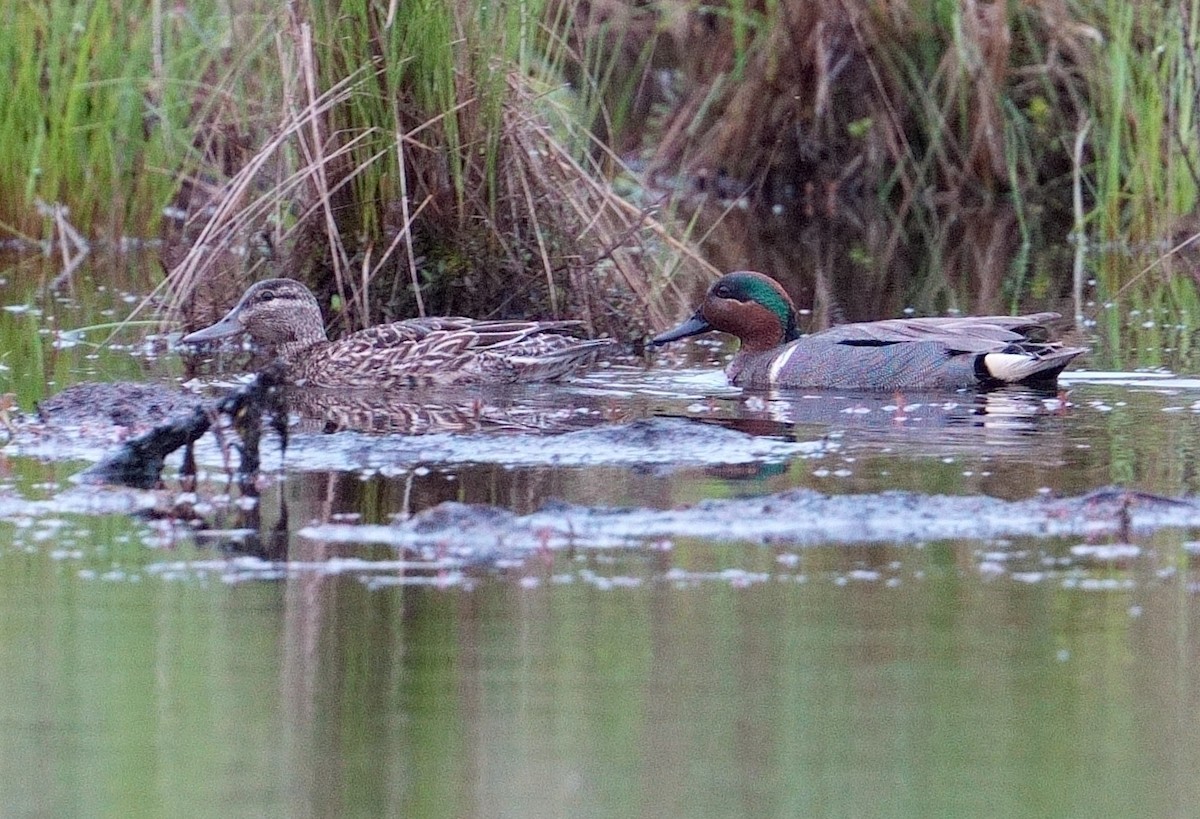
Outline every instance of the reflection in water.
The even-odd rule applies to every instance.
[[[919,456],[923,462],[933,458],[977,464],[990,473],[994,468],[982,465],[997,461],[1023,464],[1060,462],[1064,458],[1063,439],[1071,413],[1068,399],[1058,394],[1020,387],[1010,387],[986,392],[930,393],[866,393],[782,391],[744,396],[690,408],[697,421],[760,436],[771,436],[791,440],[825,439],[837,443],[828,447],[822,459],[851,458],[833,469],[840,470],[862,458]],[[754,464],[708,467],[705,474],[724,477],[763,478],[780,474],[779,463],[761,462]]]
[[[1019,387],[1007,387],[986,392],[926,393],[772,391],[762,395],[749,394],[737,402],[734,417],[712,419],[718,424],[753,434],[779,434],[798,425],[817,425],[837,429],[893,431],[915,444],[924,444],[955,429],[967,430],[967,436],[991,432],[1016,441],[1024,433],[1036,433],[1047,418],[1066,410],[1065,402],[1055,393]]]
[[[553,500],[582,505],[669,510],[708,497],[765,495],[799,489],[863,495],[897,489],[951,495],[978,493],[1015,501],[1047,490],[1068,496],[1111,483],[1130,485],[1128,478],[1096,472],[1108,463],[1092,443],[1099,431],[1089,423],[1109,421],[1107,407],[1077,393],[1067,398],[1013,388],[981,394],[959,393],[951,395],[737,394],[682,406],[659,399],[660,413],[684,408],[693,421],[659,418],[556,436],[511,435],[375,439],[323,435],[311,442],[297,435],[295,451],[288,453],[281,497],[297,514],[289,522],[294,531],[315,522],[373,525],[406,519],[449,501],[484,505],[527,516]],[[303,452],[319,442],[322,457],[306,459]],[[1191,417],[1160,413],[1165,418],[1191,424]],[[354,554],[353,544],[342,543],[341,554]],[[279,518],[268,508],[267,523]],[[745,453],[727,460],[721,453]]]
[[[117,514],[109,488],[69,488],[82,463],[61,461],[61,451],[6,448],[0,464],[0,779],[0,815],[191,815],[200,804],[231,815],[573,816],[578,815],[1186,815],[1200,799],[1196,776],[1200,601],[1194,529],[1143,526],[1137,493],[1102,493],[1075,505],[1031,497],[1085,495],[1110,484],[1174,497],[1200,495],[1200,386],[1188,378],[1099,383],[1095,374],[1073,376],[1066,401],[1009,392],[941,397],[752,395],[727,388],[715,362],[702,371],[602,371],[572,384],[514,397],[515,406],[573,411],[566,434],[476,432],[414,436],[302,432],[282,460],[272,451],[262,481],[231,493],[219,453],[201,451],[197,501],[229,510],[229,528],[256,532],[237,547],[279,564],[228,553],[164,525]],[[902,535],[868,544],[775,539],[761,543],[670,529],[638,549],[554,543],[540,525],[507,540],[524,559],[460,566],[365,542],[362,528],[333,543],[312,521],[379,525],[392,533],[452,518],[446,500],[528,516],[557,499],[585,507],[648,508],[661,520],[688,508],[747,525],[752,507],[769,523],[814,531],[836,505],[855,537],[871,502],[900,519],[935,494],[966,516],[1003,497],[1029,505],[991,505],[1029,528],[963,539],[943,512],[929,517],[945,539]],[[1021,516],[1031,508],[1079,516],[1070,536],[1046,537]],[[438,533],[445,550],[463,542],[462,527]],[[809,509],[772,504],[776,497],[813,498]]]
[[[596,424],[603,419],[598,409],[577,402],[561,405],[527,400],[530,387],[485,386],[454,389],[329,390],[293,387],[286,392],[285,400],[289,410],[298,416],[301,429],[314,429],[329,433],[346,430],[380,434],[413,435],[477,431],[540,433],[563,432]]]
[[[565,496],[604,480],[604,476],[587,476],[547,467],[514,470],[495,463],[445,470],[419,466],[398,476],[375,475],[364,477],[352,472],[302,474],[288,480],[288,495],[297,507],[309,510],[308,518],[324,521],[339,519],[367,524],[388,523],[395,517],[402,519],[446,501],[491,505],[527,512],[537,510],[547,498]]]
[[[290,534],[288,524],[288,506],[285,498],[280,497],[278,510],[269,526],[263,526],[261,513],[262,499],[256,486],[243,485],[242,497],[236,505],[237,527],[245,535],[222,544],[227,550],[234,553],[248,555],[272,562],[285,561],[289,559]]]
[[[1068,592],[1052,584],[984,584],[957,571],[963,549],[878,548],[863,553],[876,566],[905,565],[898,586],[854,579],[844,584],[817,581],[824,571],[853,578],[858,553],[816,548],[799,559],[808,583],[719,584],[700,591],[659,583],[604,590],[582,582],[525,590],[512,583],[487,583],[468,595],[417,588],[372,593],[352,582],[306,576],[289,579],[279,620],[269,611],[248,614],[254,623],[278,633],[283,664],[245,657],[234,690],[246,710],[276,713],[282,734],[260,740],[275,749],[280,798],[291,815],[550,816],[577,815],[871,815],[887,804],[889,813],[995,815],[1138,812],[1170,815],[1200,795],[1182,762],[1200,752],[1200,733],[1188,715],[1198,705],[1185,682],[1200,672],[1200,653],[1181,637],[1200,624],[1198,607],[1188,595]],[[729,559],[769,569],[770,551],[712,553],[697,546],[674,559],[716,566]],[[171,747],[170,722],[160,725],[157,746]],[[1132,568],[1150,590],[1152,567]],[[212,752],[205,745],[196,763],[205,771]],[[635,563],[607,567],[616,578]]]
[[[1200,795],[1190,762],[1199,754],[1198,701],[1200,599],[1190,591],[1200,578],[1187,562],[1165,575],[1179,549],[1179,536],[1144,540],[1142,555],[1093,576],[1130,585],[1068,585],[1069,572],[1036,582],[980,575],[976,544],[945,542],[788,550],[684,541],[668,552],[562,554],[511,577],[499,571],[481,579],[473,591],[408,586],[371,589],[352,578],[298,572],[277,583],[117,582],[83,579],[34,551],[0,555],[0,718],[6,727],[0,758],[4,814],[187,815],[202,803],[234,815],[564,816],[569,815],[723,816],[747,815],[931,815],[1185,815]],[[1002,554],[1068,555],[1076,541],[1017,540],[983,547]],[[711,575],[709,582],[672,581],[674,568]],[[121,557],[130,569],[155,556],[142,547]],[[100,565],[111,565],[117,540],[112,538]],[[314,543],[306,560],[326,554]]]

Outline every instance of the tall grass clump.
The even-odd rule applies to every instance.
[[[1094,206],[1088,214],[1088,234],[1102,249],[1117,246],[1132,251],[1133,265],[1102,259],[1096,266],[1099,291],[1110,309],[1147,300],[1164,303],[1181,315],[1195,308],[1200,223],[1196,218],[1200,180],[1197,97],[1200,92],[1200,5],[1193,0],[1161,6],[1132,7],[1112,0],[1095,5],[1106,33],[1091,101],[1093,174],[1088,177]]]
[[[682,4],[651,5],[607,0],[584,2],[577,0],[548,0],[540,52],[548,76],[565,78],[572,89],[577,121],[587,127],[583,143],[574,147],[598,154],[597,146],[605,146],[620,156],[636,156],[647,133],[656,108],[661,109],[667,101],[662,75],[678,65],[679,57],[674,48],[678,38],[672,27],[687,24],[686,7]]]
[[[170,299],[194,325],[212,319],[250,279],[269,273],[302,277],[349,326],[423,313],[582,316],[597,330],[629,335],[665,322],[669,269],[700,266],[654,211],[667,195],[714,262],[782,274],[825,316],[865,317],[915,303],[921,309],[1009,309],[1031,293],[1050,300],[1070,293],[1070,265],[1047,264],[1034,247],[1080,248],[1075,270],[1095,270],[1100,301],[1171,280],[1170,295],[1194,285],[1172,281],[1195,255],[1163,253],[1194,236],[1200,172],[1197,138],[1199,0],[1133,5],[1117,0],[1040,0],[1036,3],[927,0],[892,2],[556,0],[431,2],[206,0],[190,3],[46,0],[0,7],[0,65],[12,85],[0,99],[0,231],[38,241],[77,230],[87,237],[153,236],[165,204],[188,221],[163,228]],[[1136,247],[1139,265],[1082,261],[1086,248]],[[617,176],[631,197],[613,194]]]
[[[380,3],[348,0],[335,3],[295,3],[280,19],[280,126],[215,195],[186,256],[173,264],[170,279],[177,304],[184,305],[215,275],[222,253],[258,229],[272,233],[278,271],[307,280],[325,303],[340,305],[349,326],[419,314],[549,315],[582,317],[592,328],[628,337],[664,319],[652,281],[659,249],[678,247],[652,217],[613,194],[592,154],[571,149],[582,142],[571,111],[560,106],[540,48],[543,9],[539,3]]]
[[[595,0],[569,21],[584,32],[575,39],[621,43],[640,59],[597,63],[625,88],[644,88],[647,75],[672,77],[660,129],[638,135],[653,173],[687,195],[745,204],[756,217],[758,241],[774,249],[757,255],[791,260],[794,252],[778,249],[823,225],[836,239],[862,235],[873,266],[894,266],[907,277],[887,286],[944,308],[966,301],[966,291],[992,293],[1010,306],[1045,281],[1032,248],[1064,244],[1075,232],[1079,242],[1159,245],[1189,236],[1197,203],[1197,0],[1166,4],[1131,4],[1115,0],[1048,0],[1036,3],[922,0],[856,3],[736,0],[698,5],[669,2],[655,5],[657,26],[615,11],[629,3]],[[979,221],[1008,223],[1007,255],[992,254],[996,266],[975,275],[961,249]],[[1112,295],[1137,275],[1125,264],[1114,278],[1100,277],[1100,290]],[[848,294],[863,285],[859,278],[838,273],[831,290]],[[1063,295],[1071,285],[1069,264],[1049,281]],[[915,253],[929,254],[923,275],[903,260]],[[636,141],[626,132],[613,139],[618,145]],[[607,31],[629,19],[622,35]],[[712,221],[729,211],[710,207]],[[641,127],[641,121],[625,120],[627,130]],[[606,77],[593,69],[593,85]],[[797,288],[821,290],[816,281]]]
[[[1127,240],[1137,242],[1157,239],[1177,228],[1179,218],[1195,211],[1200,180],[1200,147],[1197,143],[1196,105],[1200,65],[1197,55],[1197,3],[1191,2],[1176,4],[1135,6],[1111,0],[1096,9],[1102,15],[1106,36],[1099,55],[1099,72],[1089,113],[1096,123],[1092,146],[1095,159],[1095,209],[1093,213],[1094,231],[1102,241]]]
[[[57,207],[83,236],[113,239],[154,235],[163,208],[177,191],[180,174],[204,174],[208,169],[202,146],[194,142],[192,125],[209,107],[231,103],[204,98],[201,81],[229,58],[230,3],[165,4],[159,0],[134,4],[102,0],[49,0],[37,3],[6,3],[0,11],[0,69],[7,82],[0,104],[0,232],[30,240],[51,240],[48,208]]]
[[[680,9],[683,4],[661,4],[660,26],[651,38],[642,24],[630,34],[644,59],[630,67],[621,87],[671,74],[660,130],[644,142],[652,177],[683,194],[747,206],[757,225],[758,242],[773,247],[765,259],[785,268],[774,272],[793,277],[805,254],[786,245],[817,230],[858,247],[832,268],[832,281],[813,281],[796,289],[857,295],[868,284],[853,269],[902,267],[910,276],[912,250],[955,253],[987,211],[1004,211],[998,218],[1020,232],[1008,246],[1035,241],[1056,224],[1069,225],[1070,209],[1054,211],[1054,190],[1069,197],[1071,164],[1063,133],[1073,133],[1072,99],[1063,76],[1044,69],[1046,24],[1036,8],[1002,3],[811,3],[794,0],[766,3],[747,0]],[[883,290],[954,304],[954,272],[946,271],[950,256],[929,263],[935,279],[884,283]],[[996,282],[1010,275],[1007,257],[989,253],[990,270],[960,277],[991,294],[1013,293],[1014,288]],[[618,15],[596,13],[597,1],[582,22],[595,40],[597,15],[611,28]],[[714,219],[728,217],[729,210],[709,208]],[[1072,39],[1063,48],[1087,47]]]

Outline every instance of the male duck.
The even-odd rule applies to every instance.
[[[746,388],[832,388],[861,390],[930,389],[937,390],[985,387],[1008,383],[1051,386],[1068,363],[1086,350],[1050,341],[1043,323],[1060,317],[1054,312],[1011,317],[913,318],[841,325],[802,338],[797,331],[794,303],[776,281],[758,272],[740,271],[727,274],[712,285],[697,312],[681,325],[654,338],[650,344],[659,345],[711,330],[727,332],[740,338],[741,346],[725,371],[731,384]]]
[[[479,321],[455,317],[415,319],[367,328],[336,341],[328,340],[317,300],[306,286],[292,279],[277,278],[255,283],[221,321],[183,337],[182,343],[206,342],[242,333],[248,334],[259,347],[282,363],[288,382],[323,388],[367,387],[375,389],[423,384],[507,383],[556,380],[570,375],[592,362],[598,353],[616,345],[611,339],[584,340],[553,332],[573,322]]]

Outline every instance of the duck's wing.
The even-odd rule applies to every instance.
[[[447,367],[469,352],[479,339],[476,335],[460,326],[426,320],[414,320],[372,327],[352,334],[332,344],[329,358],[340,359],[347,367],[365,371],[389,372],[395,374],[406,372],[433,371]]]
[[[371,327],[353,334],[346,339],[360,338],[376,346],[422,342],[432,337],[447,338],[452,336],[466,346],[478,349],[505,346],[542,333],[552,333],[579,327],[580,321],[477,320],[463,317],[429,317],[412,319]]]
[[[338,358],[345,359],[347,367],[388,377],[400,377],[422,381],[449,382],[460,380],[544,380],[569,374],[587,358],[614,344],[610,339],[590,341],[559,333],[563,329],[578,326],[578,322],[479,321],[454,317],[411,320],[373,327],[353,334],[335,344]]]
[[[562,335],[562,331],[579,327],[581,323],[577,321],[532,321],[480,320],[471,321],[453,328],[447,328],[446,332],[461,336],[468,347],[476,352],[491,351],[502,353],[517,347],[537,348],[541,341],[553,348],[582,342],[577,337]]]
[[[1060,317],[1059,313],[1045,312],[1018,316],[986,316],[897,319],[836,326],[818,334],[828,341],[850,345],[879,346],[911,342],[935,342],[955,351],[969,353],[985,353],[1002,351],[1015,344],[1052,344],[1044,324]]]

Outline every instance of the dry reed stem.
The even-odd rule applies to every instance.
[[[415,215],[410,213],[408,182],[408,171],[405,158],[405,139],[398,122],[396,132],[396,149],[399,173],[400,203],[403,223],[402,228],[383,259],[388,258],[397,241],[404,240],[410,277],[419,315],[422,319],[427,315],[418,277],[415,254],[412,238],[412,227]],[[432,199],[432,194],[427,194],[418,210],[418,214]]]
[[[674,237],[671,230],[645,210],[636,206],[614,193],[596,166],[587,171],[553,134],[544,122],[527,114],[533,109],[532,93],[520,77],[510,75],[509,85],[515,102],[507,109],[506,136],[514,145],[512,156],[522,165],[521,183],[530,189],[526,207],[534,208],[532,188],[551,193],[572,213],[577,226],[571,237],[579,246],[596,248],[590,259],[556,265],[543,253],[547,278],[555,269],[586,270],[608,258],[623,285],[637,298],[652,326],[664,326],[684,297],[664,269],[652,277],[645,268],[648,252],[635,259],[624,248],[630,244],[646,244],[638,236],[647,235],[666,245],[679,260],[715,276],[717,271],[702,261],[696,251]],[[623,163],[615,154],[602,152],[603,158],[618,167]],[[665,293],[672,293],[672,297],[664,302]]]
[[[56,248],[61,256],[62,269],[50,283],[49,290],[54,291],[70,280],[73,273],[89,255],[91,248],[89,243],[80,231],[75,228],[68,219],[69,209],[64,205],[57,203],[50,205],[38,199],[34,205],[41,216],[51,219],[52,226],[51,233],[53,238],[46,244],[46,255],[50,255]]]
[[[1083,199],[1083,157],[1087,134],[1091,130],[1092,123],[1090,119],[1085,119],[1078,128],[1074,142],[1074,149],[1072,155],[1072,197],[1074,220],[1073,234],[1076,245],[1073,263],[1073,285],[1074,317],[1077,328],[1082,329],[1084,324],[1083,301],[1083,287],[1085,276],[1084,264],[1088,245],[1086,231],[1086,218]]]
[[[315,185],[315,198],[321,204],[326,234],[329,245],[335,283],[343,303],[347,303],[346,292],[350,262],[330,201],[331,192],[326,169],[328,159],[325,155],[325,141],[321,132],[323,117],[312,116],[307,121],[311,142],[306,142],[303,137],[303,131],[299,132],[299,147],[315,172],[309,180]],[[303,81],[309,107],[313,107],[320,96],[317,90],[317,71],[313,49],[311,25],[307,22],[299,23],[298,37]],[[356,288],[351,285],[352,294],[360,298],[360,315],[369,315],[365,290],[355,294]]]
[[[315,118],[348,99],[354,87],[364,79],[365,73],[361,71],[348,77],[295,113],[286,115],[280,127],[237,173],[216,191],[211,200],[212,212],[182,261],[169,271],[167,277],[136,306],[129,316],[130,320],[159,299],[163,288],[171,287],[166,318],[170,320],[177,316],[179,307],[195,288],[197,284],[223,254],[232,250],[248,228],[269,213],[303,186],[314,171],[311,165],[294,172],[258,197],[245,203],[263,171],[280,151]],[[325,159],[331,161],[349,153],[366,134],[353,139]]]
[[[527,215],[532,226],[539,250],[539,255],[545,275],[551,306],[552,316],[556,319],[560,317],[557,290],[554,280],[552,264],[549,255],[546,239],[542,229],[528,180],[530,169],[528,163],[521,162],[516,175],[519,181],[527,208]]]

